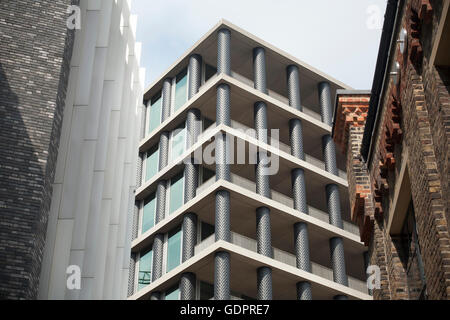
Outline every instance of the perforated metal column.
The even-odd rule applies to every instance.
[[[338,283],[343,285],[348,286],[348,278],[346,273],[346,269],[344,256],[344,252],[343,239],[339,237],[335,237],[330,239],[331,263],[333,271],[333,277],[334,281]]]
[[[196,244],[197,238],[197,215],[194,213],[187,213],[183,218],[183,242],[182,259],[182,263],[194,256],[194,249]]]
[[[312,300],[312,295],[311,284],[308,282],[299,282],[296,284],[297,290],[297,299],[300,300]]]
[[[295,209],[303,213],[308,214],[308,207],[306,199],[306,192],[305,177],[304,170],[300,168],[295,169],[291,172],[292,188],[294,204],[294,209]]]
[[[323,152],[325,165],[325,170],[337,176],[338,174],[337,162],[336,157],[336,151],[335,144],[331,136],[332,135],[326,135],[322,137]]]
[[[296,255],[296,266],[300,269],[311,273],[310,255],[309,246],[308,227],[306,223],[300,222],[294,225],[294,240]]]
[[[311,272],[311,267],[309,245],[308,225],[302,222],[294,224],[294,243],[296,255],[296,266],[300,269]],[[294,209],[306,214],[310,213],[309,212],[307,203],[306,192],[305,174],[303,169],[298,168],[291,171],[291,180],[294,205]],[[291,107],[302,112],[300,88],[299,71],[298,67],[294,65],[290,65],[286,69],[288,90],[289,103]],[[289,128],[291,148],[291,154],[298,159],[305,160],[303,140],[303,127],[300,119],[291,119],[289,122]],[[298,300],[312,300],[312,294],[310,282],[303,281],[296,284],[297,292],[297,296]]]
[[[166,197],[167,187],[167,182],[164,180],[160,180],[157,185],[156,196],[157,201],[156,204],[156,211],[155,224],[157,224],[163,220],[165,216]]]
[[[190,99],[198,92],[201,85],[202,63],[202,58],[199,54],[195,54],[190,56],[189,60],[189,64],[188,68],[189,72],[189,91],[188,98]]]
[[[304,148],[303,143],[303,129],[301,120],[297,119],[291,119],[289,122],[290,136],[291,150],[291,154],[296,157],[302,160],[305,160]]]
[[[267,88],[266,81],[267,83],[266,70],[266,64],[265,49],[261,47],[258,47],[253,49],[253,66],[254,84],[254,88],[264,93],[267,93]]]
[[[258,296],[258,300],[272,300],[272,272],[271,268],[267,267],[262,267],[257,269],[257,284]]]
[[[157,234],[154,238],[152,250],[153,252],[153,267],[152,280],[153,282],[160,278],[162,275],[163,255],[163,251],[164,235],[162,234]]]
[[[135,278],[135,273],[136,257],[135,253],[131,253],[130,259],[129,270],[128,288],[127,295],[129,297],[133,295],[134,294]]]
[[[224,73],[230,76],[231,72],[231,32],[227,29],[223,28],[218,31],[218,50],[217,73]]]
[[[169,118],[170,116],[171,96],[172,79],[168,78],[166,78],[163,83],[162,96],[162,113],[161,122],[163,122]]]
[[[217,88],[217,92],[216,115],[216,121],[217,125],[223,124],[229,126],[231,125],[230,110],[230,86],[227,84],[220,84]]]
[[[222,240],[231,242],[230,217],[230,195],[228,191],[221,190],[216,193],[215,200],[215,237],[216,241]],[[230,255],[226,252],[217,252],[215,256],[214,295],[215,300],[226,300],[230,299]],[[218,51],[217,72],[231,75],[231,32],[227,29],[223,28],[218,31]],[[216,147],[215,151],[216,155],[216,180],[224,179],[228,181],[232,180],[228,161],[227,160],[227,139],[224,133],[216,137]],[[230,87],[226,84],[222,84],[217,87],[216,120],[216,124],[231,126],[230,109]]]
[[[161,170],[167,166],[168,162],[169,141],[170,132],[162,132],[160,137],[159,146],[159,170]]]
[[[332,124],[333,111],[331,99],[331,91],[330,84],[327,82],[321,82],[318,86],[319,94],[319,98],[321,110],[322,123],[323,122],[331,126]]]
[[[223,240],[229,242],[231,241],[230,220],[230,195],[228,191],[223,190],[216,192],[215,203],[215,237],[216,241]]]
[[[343,229],[343,223],[341,214],[340,197],[339,189],[337,185],[335,184],[331,184],[326,186],[326,191],[327,203],[329,215],[329,223],[339,228]]]
[[[228,161],[227,148],[227,144],[228,144],[226,135],[223,133],[216,135],[215,139],[216,147],[215,151],[216,171],[216,181],[222,179],[227,181],[231,181],[231,174],[229,165]]]
[[[286,70],[287,74],[287,78],[288,92],[289,102],[290,106],[300,111],[303,109],[301,104],[300,85],[299,74],[299,70],[297,66],[293,65],[289,65]]]
[[[270,212],[269,208],[265,207],[261,207],[256,210],[257,236],[257,252],[268,257],[272,257],[271,235],[270,220]]]
[[[194,145],[202,131],[201,113],[200,110],[193,108],[195,109],[192,109],[188,110],[187,114],[186,123],[186,129],[187,133],[186,140],[186,144],[187,148],[188,148]]]
[[[135,201],[135,203],[133,213],[133,221],[132,236],[132,240],[136,239],[138,235],[139,209],[140,202],[139,201]]]
[[[195,300],[196,290],[196,275],[193,273],[185,273],[181,275],[181,276],[179,288],[180,288],[180,299],[183,300]]]
[[[230,254],[227,252],[217,252],[215,255],[214,283],[214,300],[230,300]]]

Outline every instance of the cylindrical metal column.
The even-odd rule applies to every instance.
[[[231,32],[227,29],[223,28],[218,31],[218,54],[217,71],[219,74],[222,73],[229,75],[231,74]]]
[[[294,240],[296,255],[296,266],[300,269],[309,272],[311,272],[310,254],[309,249],[308,227],[306,223],[300,222],[294,225]]]
[[[215,214],[215,237],[216,241],[222,240],[231,242],[230,218],[230,195],[228,191],[221,190],[216,193]],[[215,300],[226,300],[230,299],[230,254],[227,252],[217,252],[215,255],[215,265],[214,296]],[[231,31],[225,28],[218,30],[218,51],[217,72],[231,75]],[[228,161],[227,160],[227,139],[225,134],[216,135],[216,180],[224,179],[228,181],[232,180]],[[216,120],[216,124],[231,126],[230,109],[230,87],[226,84],[222,84],[217,87]]]
[[[190,99],[198,92],[201,85],[202,63],[202,58],[199,54],[194,54],[190,56],[189,60],[189,64],[188,68],[189,72],[189,85],[188,98]]]
[[[186,120],[186,144],[187,148],[189,148],[193,146],[197,140],[202,131],[202,127],[201,114],[200,110],[195,108],[193,109],[188,110]]]
[[[218,125],[223,124],[229,126],[231,125],[230,110],[230,86],[227,84],[220,84],[217,88],[217,93],[216,116],[216,124]]]
[[[331,263],[333,271],[333,278],[335,282],[348,286],[348,280],[346,272],[344,253],[343,239],[339,237],[330,238],[330,247]],[[343,224],[340,203],[340,196],[338,186],[335,184],[330,184],[326,186],[326,193],[330,224],[343,229]],[[318,84],[319,97],[321,112],[322,122],[331,126],[332,124],[333,111],[331,99],[331,90],[329,82],[322,82]],[[336,162],[336,152],[334,142],[331,135],[325,135],[322,139],[324,156],[326,171],[331,173],[337,176],[338,172]],[[334,298],[340,300],[348,298],[344,295],[339,295]]]
[[[262,92],[267,94],[267,87],[266,64],[265,49],[261,47],[253,48],[253,66],[254,84],[254,88]]]
[[[289,65],[287,68],[287,80],[288,90],[289,102],[290,106],[296,109],[297,110],[302,111],[300,89],[299,70],[297,66],[293,65]]]
[[[304,222],[294,223],[294,241],[296,256],[296,267],[311,273],[311,267],[309,245],[308,225]],[[305,174],[303,168],[292,169],[291,175],[292,189],[294,204],[294,209],[306,214],[310,213],[309,212],[307,203],[306,192]],[[290,106],[297,110],[302,111],[300,88],[299,71],[298,67],[294,65],[287,66],[287,79],[289,102]],[[303,129],[301,119],[290,119],[289,126],[291,150],[291,154],[295,157],[301,160],[305,160],[305,156],[303,142]],[[296,283],[297,295],[297,300],[312,300],[311,284],[306,281]]]
[[[299,159],[304,160],[305,160],[305,156],[303,142],[303,132],[302,123],[300,119],[291,119],[289,122],[290,136],[291,150],[291,154]]]
[[[129,270],[128,284],[127,297],[129,297],[133,295],[135,291],[135,279],[136,259],[136,255],[135,253],[131,253],[130,259]]]
[[[308,210],[309,211],[306,199],[306,192],[305,177],[304,170],[300,168],[292,170],[291,174],[292,186],[294,209],[306,214],[308,214]]]
[[[333,271],[333,280],[338,283],[343,285],[348,286],[348,278],[346,272],[344,253],[343,239],[339,237],[335,237],[330,239],[330,243],[331,263]]]
[[[164,235],[162,234],[157,234],[154,238],[152,250],[153,252],[153,263],[152,282],[156,281],[158,279],[162,276],[163,272],[162,268],[163,264],[163,251]]]
[[[162,96],[162,113],[161,122],[163,122],[169,118],[170,117],[171,95],[172,79],[168,78],[166,78],[163,83]]]
[[[214,283],[214,300],[230,300],[230,254],[227,252],[217,252],[215,255]]]
[[[326,135],[322,137],[322,142],[324,159],[325,165],[325,170],[330,173],[337,176],[338,174],[337,162],[336,157],[336,150],[334,141],[331,135]]]
[[[335,184],[331,184],[326,186],[326,193],[327,203],[329,215],[329,223],[339,228],[343,229],[343,222],[341,214],[340,197],[339,189],[337,185]]]
[[[183,246],[182,263],[194,256],[194,249],[196,244],[197,238],[197,215],[194,213],[187,213],[183,219]]]
[[[267,267],[260,267],[257,271],[257,282],[258,300],[272,300],[272,272],[271,268]]]
[[[271,235],[270,220],[270,209],[266,207],[261,207],[256,210],[257,235],[257,251],[258,253],[268,257],[272,257]]]
[[[230,195],[228,191],[221,190],[216,193],[215,204],[215,240],[217,241],[221,240],[229,242],[231,241],[230,220]]]
[[[319,99],[321,110],[321,115],[322,121],[326,124],[331,126],[332,124],[333,111],[331,99],[331,91],[330,84],[327,82],[321,82],[318,86],[319,95]]]
[[[156,206],[156,211],[155,224],[157,224],[162,221],[165,217],[165,209],[167,185],[167,182],[164,180],[162,180],[158,182],[156,192],[156,200],[157,198]]]
[[[180,299],[183,300],[195,300],[196,296],[196,275],[193,273],[187,272],[189,273],[183,273],[180,280]]]

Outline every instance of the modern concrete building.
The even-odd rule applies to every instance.
[[[136,17],[130,15],[131,0],[56,0],[24,1],[1,1],[0,8],[0,69],[1,73],[0,118],[0,211],[0,299],[124,299],[127,295],[131,220],[133,210],[137,154],[133,151],[137,148],[144,77],[143,69],[139,69],[140,45],[135,43]],[[67,287],[70,275],[80,276],[81,286]],[[75,30],[69,28],[78,24],[80,28]]]
[[[372,299],[367,290],[364,258],[367,249],[360,240],[359,228],[351,223],[345,157],[336,151],[331,135],[334,98],[337,90],[350,88],[226,21],[221,21],[176,62],[144,93],[145,113],[142,118],[142,124],[134,215],[129,288],[129,299],[181,299],[186,300],[267,299]]]

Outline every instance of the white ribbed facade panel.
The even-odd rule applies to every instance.
[[[76,31],[74,50],[72,60],[55,178],[51,210],[48,224],[46,244],[42,266],[39,299],[126,299],[131,235],[132,212],[134,197],[137,157],[135,153],[138,143],[144,76],[143,70],[139,67],[141,48],[135,41],[137,18],[130,14],[131,0],[81,0],[81,29]],[[81,290],[71,290],[67,288],[67,267],[77,265],[81,271]]]

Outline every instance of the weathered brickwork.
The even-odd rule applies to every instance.
[[[374,291],[374,299],[418,299],[424,296],[429,299],[450,299],[449,177],[448,170],[450,155],[448,146],[450,139],[450,100],[449,95],[450,71],[448,67],[429,65],[432,48],[437,40],[436,33],[443,8],[442,1],[422,0],[405,1],[400,13],[399,26],[408,31],[408,44],[404,54],[400,53],[398,46],[393,48],[391,66],[397,61],[400,66],[400,76],[397,85],[390,78],[382,96],[368,163],[362,163],[358,148],[361,142],[362,131],[359,122],[350,122],[350,128],[344,133],[335,126],[335,140],[342,145],[344,135],[348,145],[343,150],[347,155],[350,200],[352,204],[352,220],[360,225],[362,241],[368,244],[370,263],[381,267],[381,288]],[[417,231],[418,245],[423,263],[424,281],[420,275],[419,260],[405,253],[404,238],[388,229],[395,215],[395,190],[400,188],[400,169],[406,163]],[[418,248],[413,241],[408,244],[410,252]],[[360,217],[373,217],[368,222]],[[422,291],[426,284],[426,296]],[[369,189],[371,194],[363,192]]]
[[[13,299],[35,299],[37,294],[42,255],[45,241],[46,229],[59,142],[74,33],[66,28],[67,10],[69,5],[79,3],[74,0],[43,0],[37,1],[16,0],[0,2],[0,187],[0,298]]]

